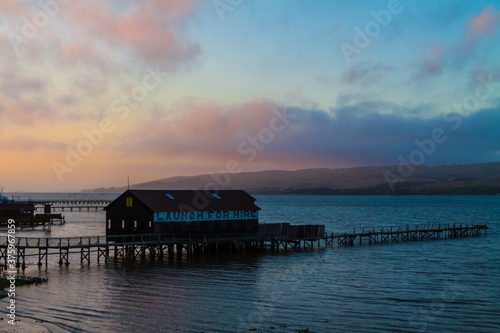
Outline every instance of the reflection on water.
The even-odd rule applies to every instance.
[[[265,332],[291,332],[307,328],[314,332],[353,331],[424,331],[491,332],[500,326],[500,265],[498,261],[500,246],[500,197],[341,197],[257,196],[262,222],[325,223],[328,231],[346,231],[355,227],[454,222],[488,223],[492,228],[487,237],[328,249],[298,252],[228,254],[166,258],[162,262],[149,260],[132,262],[121,260],[80,265],[78,254],[72,255],[70,267],[58,267],[55,256],[48,269],[39,271],[36,265],[29,265],[26,273],[50,278],[47,284],[23,287],[18,290],[18,314],[51,321],[73,332],[137,332],[145,329],[149,332],[231,332],[255,329]],[[52,236],[96,235],[104,234],[104,213],[67,213],[68,225],[53,228]],[[7,303],[5,299],[1,301],[3,309]]]

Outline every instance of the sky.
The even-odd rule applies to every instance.
[[[210,173],[390,165],[443,165],[500,162],[500,1],[441,1],[219,0],[23,0],[2,0],[0,9],[0,184],[7,191],[67,191],[125,185],[129,174],[131,184],[170,177]]]

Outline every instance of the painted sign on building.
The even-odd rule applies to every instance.
[[[154,213],[154,222],[192,222],[196,221],[237,220],[241,220],[258,219],[258,211],[208,211],[186,212],[182,212],[162,212]]]

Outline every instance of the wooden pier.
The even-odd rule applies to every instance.
[[[486,233],[488,228],[487,225],[481,225],[462,223],[460,224],[447,224],[425,225],[412,227],[408,226],[404,227],[386,227],[376,231],[375,228],[367,229],[363,228],[360,232],[355,230],[351,233],[335,234],[328,236],[327,244],[332,246],[335,239],[339,245],[350,246],[355,244],[355,242],[372,244],[383,243],[405,242],[412,241],[422,241],[434,239],[461,238],[466,237],[476,237]]]
[[[46,201],[48,200],[31,201],[29,202],[35,204],[35,208],[38,210],[45,210],[46,213],[50,213],[54,211],[58,211],[62,212],[67,211],[96,211],[101,210],[112,202],[111,200],[100,199],[98,200],[77,200],[68,199],[64,200],[60,200]]]
[[[230,235],[196,235],[164,234],[160,235],[148,234],[109,236],[76,237],[54,238],[37,238],[15,237],[15,248],[17,252],[15,257],[16,267],[24,269],[26,265],[26,257],[33,256],[38,258],[37,265],[48,265],[49,254],[59,256],[59,265],[69,265],[70,252],[80,254],[80,263],[89,262],[94,259],[98,262],[102,260],[106,262],[112,257],[116,260],[121,257],[133,259],[146,257],[147,252],[153,258],[162,258],[166,255],[171,256],[187,253],[188,255],[206,253],[233,252],[242,252],[250,250],[285,250],[314,249],[315,245],[318,247],[349,246],[356,244],[372,244],[419,241],[438,239],[474,237],[486,235],[487,225],[465,224],[440,224],[411,227],[391,227],[378,230],[372,228],[350,233],[333,233],[315,237],[291,238],[287,236],[272,234]],[[8,255],[9,240],[7,236],[0,236],[0,262],[4,261],[7,268],[7,262],[13,258]],[[93,258],[91,253],[97,253]]]

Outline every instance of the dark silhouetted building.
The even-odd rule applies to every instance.
[[[106,235],[159,234],[177,233],[182,234],[233,234],[237,235],[248,234],[257,234],[259,229],[258,216],[259,208],[255,203],[256,199],[243,190],[200,191],[196,190],[127,190],[105,208],[106,214]]]

